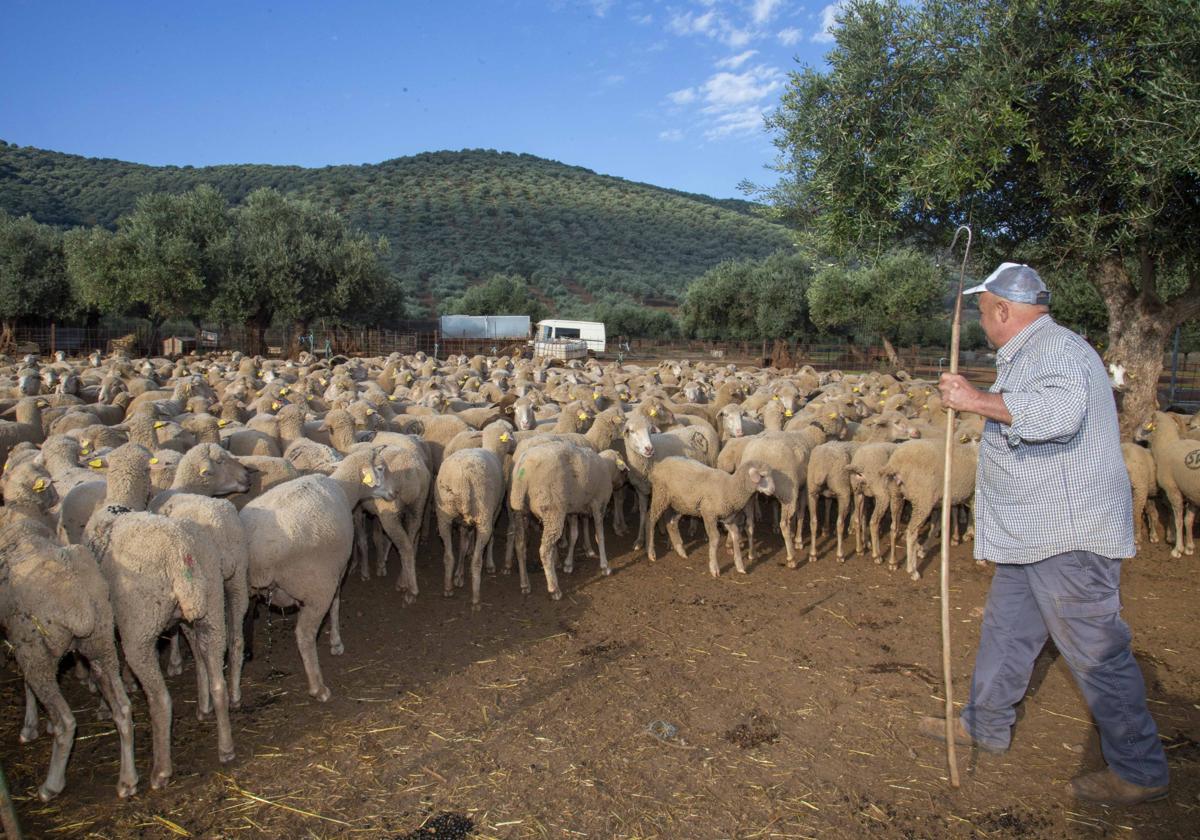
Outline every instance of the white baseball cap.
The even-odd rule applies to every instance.
[[[986,291],[1014,302],[1039,305],[1048,305],[1050,300],[1050,292],[1036,271],[1024,264],[1004,262],[980,284],[969,289],[964,290],[963,294],[974,294]]]

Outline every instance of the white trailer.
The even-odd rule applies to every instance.
[[[588,351],[595,353],[604,353],[606,345],[605,323],[556,319],[547,319],[537,322],[534,341],[541,342],[563,341],[561,340],[580,341],[586,343]]]

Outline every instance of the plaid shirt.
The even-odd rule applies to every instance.
[[[975,509],[976,525],[975,558],[1001,563],[1032,563],[1070,550],[1085,550],[1111,558],[1129,558],[1135,554],[1130,483],[1121,451],[1116,407],[1104,364],[1084,339],[1043,314],[996,352],[997,378],[990,391],[1001,395],[1013,419],[1011,426],[988,419],[982,436],[977,471]]]

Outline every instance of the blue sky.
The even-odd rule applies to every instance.
[[[823,63],[835,6],[791,0],[495,0],[491,2],[71,2],[4,0],[0,35],[0,140],[62,151],[152,164],[283,163],[307,166],[370,162],[441,149],[485,148],[534,154],[625,178],[722,197],[737,196],[741,179],[770,183],[775,152],[760,117],[777,103],[791,69]]]

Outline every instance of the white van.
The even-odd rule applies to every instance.
[[[547,319],[538,322],[536,326],[535,341],[556,341],[569,340],[586,342],[588,351],[594,353],[604,353],[606,345],[605,323],[555,319]]]

